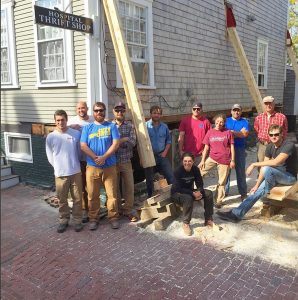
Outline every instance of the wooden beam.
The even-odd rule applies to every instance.
[[[255,80],[254,76],[247,58],[243,47],[235,27],[228,27],[227,30],[229,39],[236,53],[240,66],[243,75],[247,83],[250,94],[253,99],[258,113],[263,113],[262,97],[259,90]]]
[[[286,198],[292,194],[295,194],[298,190],[298,183],[297,181],[294,185],[288,186],[279,186],[275,187],[270,190],[270,194],[266,196],[266,198],[274,200],[281,201]]]
[[[128,105],[132,113],[133,122],[136,130],[139,154],[142,165],[144,168],[151,167],[156,165],[150,139],[146,125],[143,110],[134,75],[129,55],[125,38],[122,32],[119,16],[115,0],[103,0],[103,4],[115,52],[118,65],[122,79]]]

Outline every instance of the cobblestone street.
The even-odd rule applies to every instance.
[[[32,299],[36,300],[43,299],[104,299],[153,299],[261,299],[298,299],[298,277],[297,270],[284,267],[258,258],[217,250],[211,246],[193,238],[181,239],[167,238],[147,232],[122,219],[120,230],[112,230],[106,219],[101,220],[100,225],[96,231],[92,232],[86,227],[80,233],[75,232],[73,226],[68,227],[67,231],[61,235],[56,232],[58,211],[48,205],[42,200],[47,191],[21,185],[4,191],[1,198],[1,299]]]

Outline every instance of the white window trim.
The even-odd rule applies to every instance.
[[[268,40],[262,39],[258,39],[257,42],[257,86],[258,84],[258,77],[259,71],[258,73],[259,56],[259,44],[261,43],[266,45],[265,60],[265,64],[264,81],[264,86],[258,86],[259,89],[267,89],[268,77]]]
[[[156,89],[155,85],[154,76],[154,64],[153,43],[153,30],[152,9],[152,1],[154,0],[125,0],[145,7],[148,9],[147,31],[148,43],[148,47],[149,69],[149,85],[145,85],[137,84],[137,88],[140,89]],[[119,88],[123,88],[123,85],[120,73],[119,67],[117,61],[116,62],[116,87]]]
[[[76,87],[77,83],[75,82],[74,61],[74,51],[73,32],[74,31],[63,29],[64,35],[64,44],[63,42],[65,56],[64,61],[65,59],[65,68],[66,80],[62,81],[44,82],[40,81],[40,74],[38,50],[38,44],[37,25],[39,25],[35,23],[34,6],[36,1],[32,0],[32,6],[34,25],[34,31],[35,53],[36,67],[37,81],[36,86],[37,88],[72,87]],[[66,11],[68,13],[72,13],[71,6],[70,4]],[[64,6],[68,4],[68,2],[64,0]]]
[[[6,10],[7,22],[8,44],[8,53],[9,57],[11,82],[9,83],[2,83],[1,81],[1,89],[16,89],[20,88],[18,80],[17,66],[16,51],[15,35],[14,18],[13,13],[14,1],[12,0],[7,0],[2,2],[1,3],[1,10]]]
[[[31,134],[26,134],[10,132],[4,132],[4,133],[5,153],[8,160],[16,161],[20,162],[33,163],[32,143],[31,138]],[[30,149],[30,155],[22,154],[17,154],[9,152],[9,147],[8,138],[11,137],[16,137],[27,138],[29,139]]]

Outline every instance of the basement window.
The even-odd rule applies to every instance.
[[[152,1],[146,0],[118,0],[118,7],[122,25],[123,33],[125,37],[127,44],[129,55],[131,59],[132,66],[138,88],[154,88],[154,72],[153,49],[153,42],[152,9]],[[118,66],[117,67],[117,87],[123,87],[121,78]]]
[[[9,160],[29,163],[33,163],[32,146],[31,139],[31,135],[29,134],[25,134],[8,132],[4,132],[4,138],[5,148],[6,158]]]
[[[257,58],[257,79],[258,87],[261,88],[266,89],[267,87],[267,80],[268,74],[267,76],[268,70],[268,42],[263,40],[258,39]]]

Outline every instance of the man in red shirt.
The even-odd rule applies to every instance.
[[[258,152],[257,156],[258,162],[264,161],[266,145],[271,141],[268,134],[268,130],[270,125],[274,124],[282,126],[283,130],[282,135],[285,140],[288,130],[288,124],[286,116],[283,114],[275,111],[275,104],[273,96],[267,96],[263,98],[264,110],[266,111],[257,116],[254,123],[254,128],[256,132],[257,136],[258,144]]]
[[[202,103],[195,103],[192,108],[192,115],[184,117],[182,120],[179,127],[179,136],[178,140],[179,150],[180,155],[182,158],[183,153],[188,152],[192,153],[195,158],[195,165],[198,165],[200,162],[202,153],[204,148],[204,144],[202,142],[208,130],[211,129],[211,124],[208,119],[202,116]]]

